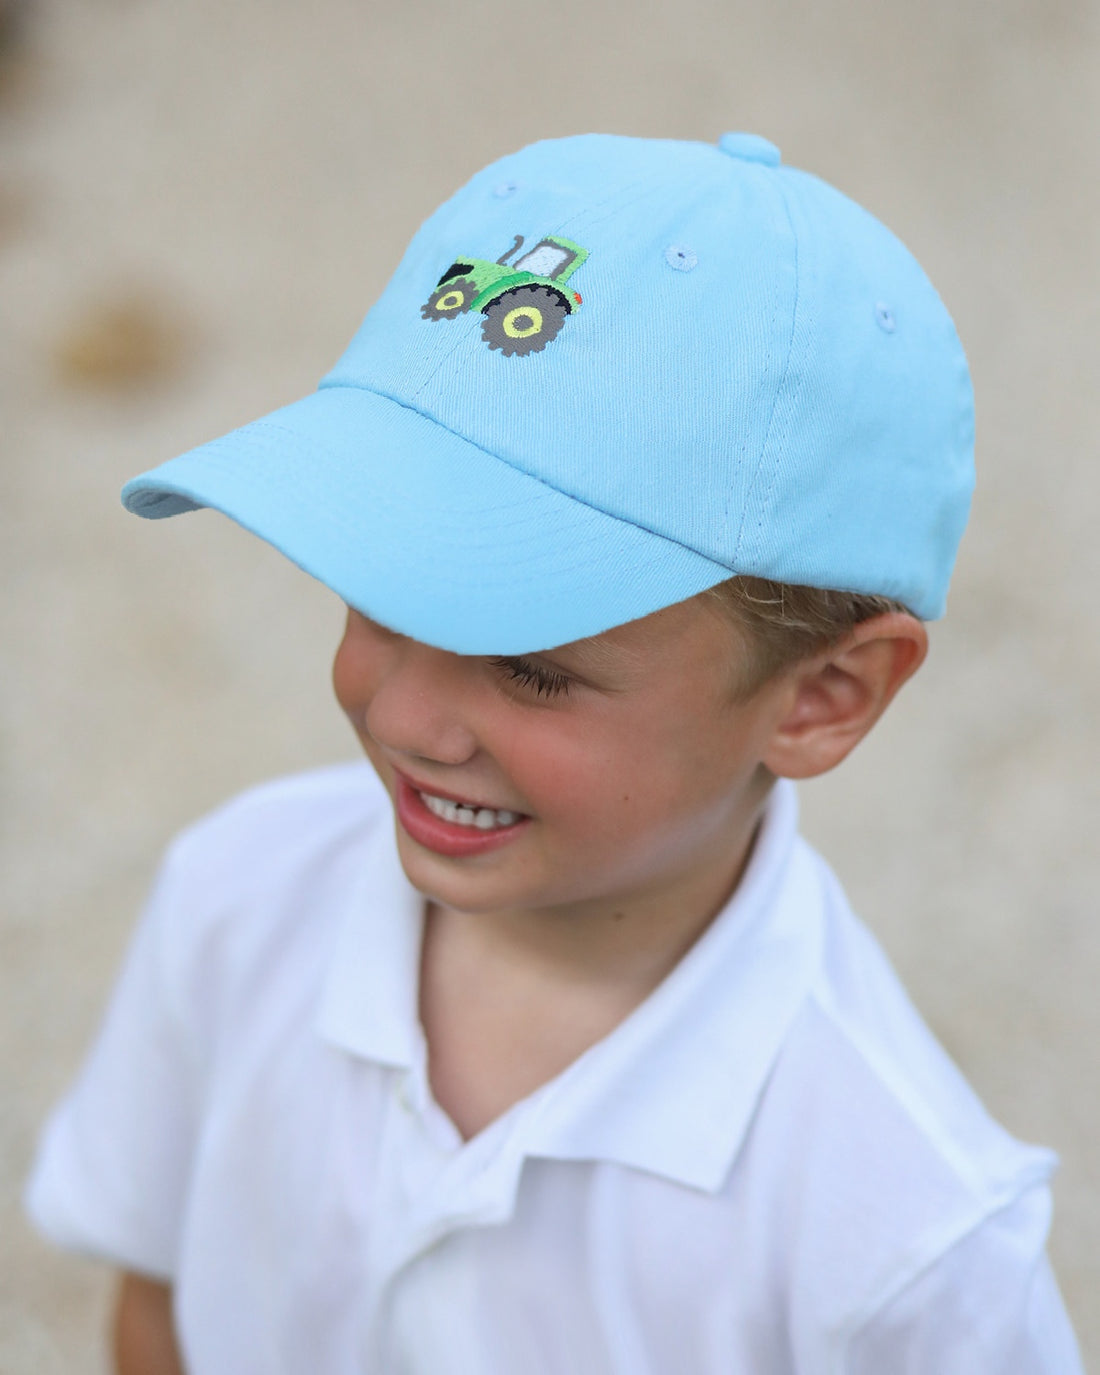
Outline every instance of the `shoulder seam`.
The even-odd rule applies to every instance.
[[[809,999],[855,1050],[876,1080],[924,1136],[930,1149],[940,1157],[960,1182],[976,1200],[995,1207],[1010,1187],[1037,1177],[1048,1178],[1057,1162],[1054,1154],[1042,1147],[1023,1142],[1017,1143],[1021,1152],[1031,1156],[1030,1160],[1008,1178],[998,1181],[993,1189],[977,1175],[965,1154],[940,1137],[933,1129],[932,1115],[923,1097],[918,1094],[905,1092],[882,1062],[882,1058],[836,1006],[819,982],[809,993]]]
[[[1003,1188],[981,1208],[956,1220],[953,1226],[946,1226],[926,1240],[923,1245],[915,1249],[909,1260],[853,1313],[842,1334],[841,1350],[846,1353],[851,1344],[878,1315],[950,1253],[1000,1213],[1005,1212],[1036,1188],[1048,1188],[1048,1176],[1041,1171],[1041,1166],[1037,1164],[1013,1181],[1013,1186]]]

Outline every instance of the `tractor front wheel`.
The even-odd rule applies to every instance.
[[[549,288],[538,286],[523,286],[506,292],[485,308],[482,336],[490,348],[500,350],[505,356],[529,354],[543,349],[559,332],[568,312],[560,297]]]
[[[431,320],[452,319],[466,311],[477,294],[476,283],[466,278],[458,277],[445,282],[438,286],[421,308],[422,318]]]

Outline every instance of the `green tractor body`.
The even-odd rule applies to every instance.
[[[512,249],[496,262],[472,258],[455,261],[440,278],[435,290],[420,310],[423,317],[430,320],[452,319],[474,310],[486,316],[481,333],[489,346],[507,355],[531,353],[542,349],[560,330],[562,322],[581,305],[581,296],[564,285],[588,256],[587,250],[564,238],[549,235],[511,264],[506,261],[523,243],[520,235]]]

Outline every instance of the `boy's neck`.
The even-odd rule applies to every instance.
[[[429,1077],[436,1100],[467,1139],[563,1070],[616,1027],[653,992],[721,911],[741,881],[759,825],[758,812],[728,849],[729,866],[682,876],[672,893],[658,892],[611,904],[594,901],[561,909],[467,913],[431,903],[427,907],[421,956],[419,1013],[428,1045]]]

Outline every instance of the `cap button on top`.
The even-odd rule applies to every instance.
[[[779,148],[769,141],[758,135],[742,132],[726,132],[719,138],[718,147],[729,156],[773,167],[780,165],[781,156]]]

